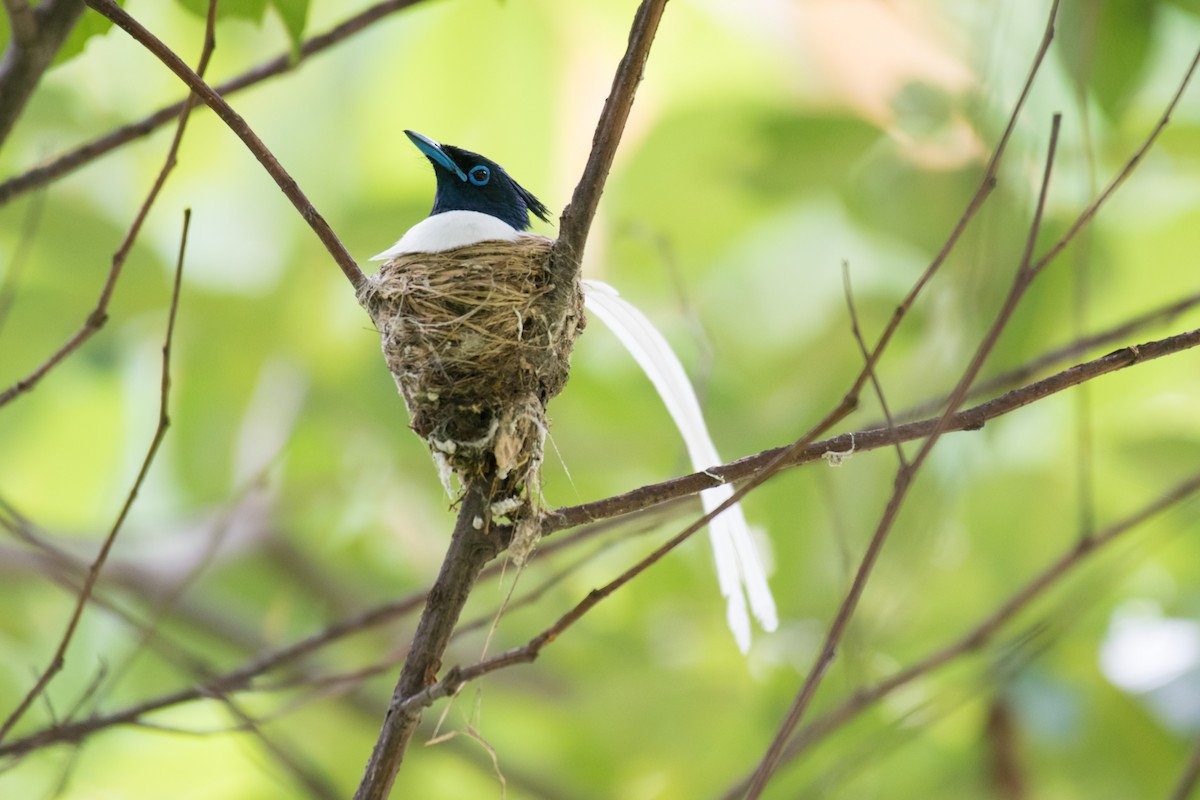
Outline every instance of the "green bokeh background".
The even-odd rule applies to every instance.
[[[179,162],[126,264],[103,330],[29,394],[0,409],[0,495],[58,547],[89,558],[123,503],[157,422],[160,354],[184,207],[193,211],[173,358],[170,432],[99,585],[103,600],[159,627],[164,653],[108,608],[89,607],[61,673],[15,734],[34,732],[83,702],[83,714],[111,711],[197,682],[175,651],[217,673],[430,583],[454,518],[423,444],[412,433],[369,322],[327,252],[239,140],[203,109],[190,121]],[[872,342],[961,216],[1018,95],[1045,24],[1046,2],[679,2],[669,4],[587,248],[585,274],[614,284],[661,327],[694,377],[716,445],[728,460],[793,441],[837,403],[862,366],[842,291],[846,263],[864,335]],[[783,473],[745,500],[749,521],[763,530],[782,624],[742,657],[728,632],[706,542],[694,539],[592,612],[537,660],[466,687],[439,729],[474,733],[495,752],[510,798],[717,798],[757,763],[805,675],[891,491],[896,453],[883,450]],[[636,5],[596,1],[418,2],[281,76],[230,97],[368,272],[366,261],[429,212],[434,180],[403,128],[489,155],[558,213],[577,182]],[[1127,692],[1106,679],[1098,657],[1118,609],[1200,622],[1200,505],[1194,499],[1142,526],[1065,580],[982,652],[898,691],[777,774],[767,797],[998,797],[990,768],[989,710],[1007,710],[1031,798],[1164,797],[1183,768],[1200,712],[1169,721],[1155,692]],[[968,630],[1080,536],[1133,512],[1200,468],[1200,354],[1188,352],[1111,375],[941,442],[914,487],[813,710],[815,716]],[[1040,247],[1056,240],[1152,130],[1200,42],[1200,5],[1184,0],[1064,1],[1054,42],[984,208],[902,326],[877,373],[895,412],[938,397],[953,386],[1006,293],[1025,240],[1054,111],[1065,117]],[[1035,284],[983,372],[995,376],[1058,346],[1200,291],[1200,90],[1192,86],[1156,147],[1088,229]],[[163,161],[173,125],[0,207],[0,276],[23,264],[15,300],[0,332],[0,389],[33,370],[87,318],[118,245]],[[105,798],[245,798],[310,796],[219,700],[203,700],[98,733],[79,746],[49,746],[0,772],[0,797]],[[678,433],[635,363],[596,321],[577,345],[569,386],[553,403],[544,494],[549,507],[587,502],[690,471]],[[4,179],[181,97],[179,81],[121,32],[91,29],[75,56],[48,73],[0,155]],[[236,702],[275,740],[347,798],[361,775],[398,667],[364,681],[313,692],[295,672],[269,675]],[[74,599],[47,575],[31,546],[0,538],[0,708],[6,715],[53,653]],[[592,550],[596,552],[534,604],[504,614],[488,652],[519,645],[698,513],[694,503],[647,532],[635,525],[534,564],[521,576],[517,597]],[[218,83],[367,7],[362,2],[223,2],[209,82]],[[502,789],[484,745],[463,735],[409,752],[394,797],[500,797]],[[412,630],[409,617],[339,644],[303,663],[308,678],[355,672],[398,652]],[[191,63],[199,56],[205,3],[128,0],[126,8]],[[1195,308],[1075,359],[1198,326]],[[465,618],[492,615],[511,586],[512,574],[479,586]],[[446,665],[478,659],[487,627],[454,642]],[[875,425],[883,414],[870,394],[836,433]],[[1200,705],[1196,670],[1175,685],[1169,706]],[[444,706],[435,706],[420,735],[428,741]]]

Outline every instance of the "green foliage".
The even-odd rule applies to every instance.
[[[1094,98],[1109,116],[1114,116],[1137,90],[1141,82],[1146,63],[1152,51],[1153,31],[1162,0],[1069,0],[1063,4],[1058,33],[1061,40],[1060,56],[1069,74],[1080,89]]]
[[[52,569],[56,551],[87,562],[123,504],[157,421],[161,352],[183,208],[193,211],[174,346],[168,434],[46,703],[37,703],[13,736],[181,691],[429,586],[455,514],[380,357],[378,336],[320,243],[237,138],[202,108],[117,283],[105,326],[28,394],[0,408],[0,519],[27,518],[23,540],[0,526],[0,717],[13,707],[48,660],[69,616],[77,573]],[[864,363],[846,311],[845,267],[863,337],[872,345],[965,213],[1041,36],[1044,4],[945,1],[922,16],[893,16],[887,4],[782,4],[769,19],[718,3],[669,3],[585,253],[586,274],[612,282],[665,332],[694,378],[720,455],[730,460],[793,442],[840,401]],[[611,596],[528,664],[497,672],[428,711],[418,745],[439,732],[464,734],[408,753],[397,797],[497,797],[494,751],[510,797],[687,798],[719,796],[757,763],[811,666],[895,484],[895,450],[858,450],[838,467],[820,461],[778,474],[743,502],[767,544],[782,625],[741,657],[729,636],[707,541],[697,536]],[[571,195],[627,35],[631,3],[422,3],[365,28],[309,65],[228,97],[363,264],[430,211],[434,180],[403,128],[490,155],[559,212]],[[1118,687],[1099,658],[1119,611],[1140,603],[1164,619],[1200,620],[1200,508],[1193,499],[1152,518],[1075,567],[974,652],[914,678],[784,764],[766,797],[986,797],[994,794],[992,713],[1005,710],[1031,796],[1078,799],[1168,796],[1195,740],[1161,708],[1190,679],[1142,693]],[[809,723],[961,638],[1080,541],[1149,504],[1198,467],[1200,369],[1196,349],[1119,371],[941,440],[913,486],[808,718]],[[875,371],[894,417],[922,416],[953,387],[999,309],[1026,244],[1054,111],[1065,119],[1035,256],[1054,244],[1146,138],[1200,40],[1195,1],[1065,3],[1053,45],[983,207],[900,326]],[[260,721],[256,737],[216,695],[180,703],[66,746],[40,749],[0,771],[0,797],[129,797],[308,797],[279,748],[349,797],[369,753],[416,617],[408,614],[366,629],[264,675],[229,697]],[[1160,140],[1080,236],[1034,283],[982,370],[985,380],[1200,291],[1194,261],[1200,249],[1200,132],[1194,84]],[[32,372],[85,322],[174,133],[171,124],[0,208],[0,286],[21,267],[0,332],[0,391]],[[650,383],[596,320],[577,344],[570,383],[553,403],[543,493],[549,508],[588,502],[690,471],[683,446]],[[519,646],[696,517],[694,500],[551,551],[571,533],[557,532],[521,574],[506,612],[514,569],[481,579],[442,670]],[[118,30],[85,48],[100,17],[87,11],[64,63],[47,75],[0,154],[1,180],[182,98],[184,90]],[[367,4],[222,0],[213,73],[226,77],[296,48],[309,22],[325,31]],[[1038,368],[1018,385],[1122,347],[1197,327],[1195,304]],[[197,47],[207,2],[128,3],[171,46]],[[883,408],[869,385],[834,434],[885,426]]]
[[[112,23],[105,17],[89,10],[85,10],[57,53],[53,62],[56,66],[74,58],[83,52],[88,43],[93,37],[103,35],[112,27]],[[124,6],[124,0],[117,0],[117,5]]]
[[[242,19],[261,24],[266,16],[268,9],[274,9],[282,22],[292,44],[293,57],[297,55],[306,29],[310,0],[221,0],[217,5],[217,20]],[[202,18],[207,18],[209,4],[209,0],[175,0],[182,6],[192,13]]]

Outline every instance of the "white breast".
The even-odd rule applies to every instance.
[[[372,261],[384,261],[404,253],[427,252],[439,252],[475,244],[482,241],[515,240],[524,234],[496,217],[478,212],[458,210],[440,213],[429,217],[412,227],[390,248],[372,257]]]

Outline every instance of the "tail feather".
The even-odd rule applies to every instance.
[[[621,298],[614,288],[600,281],[583,281],[586,307],[614,333],[651,380],[680,431],[695,469],[700,470],[722,463],[706,427],[698,401],[681,363],[663,336],[637,308]],[[740,649],[747,652],[750,642],[750,611],[765,630],[772,631],[778,626],[777,612],[764,569],[740,506],[735,504],[713,519],[709,526],[719,586],[727,602],[727,620]],[[732,486],[724,485],[703,491],[700,498],[707,514],[733,495]]]

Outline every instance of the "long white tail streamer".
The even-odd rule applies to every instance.
[[[694,468],[700,470],[722,463],[705,424],[698,400],[682,365],[664,337],[636,307],[624,300],[611,285],[586,279],[583,284],[586,307],[612,331],[651,380],[682,435]],[[735,504],[713,519],[709,527],[720,591],[727,601],[727,620],[740,650],[745,653],[750,646],[751,632],[746,602],[765,631],[774,631],[778,624],[776,608],[763,567],[740,505]],[[732,486],[722,485],[701,492],[701,500],[707,514],[733,494]]]

